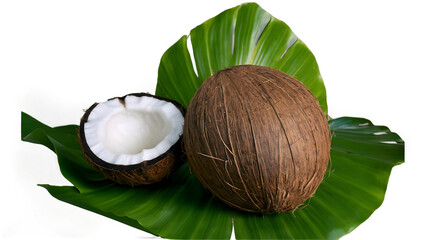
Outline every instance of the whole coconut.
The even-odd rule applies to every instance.
[[[302,83],[281,71],[266,67],[247,65],[229,67],[214,74],[203,83],[191,101],[185,117],[184,130],[184,146],[191,170],[205,187],[225,203],[240,210],[264,214],[292,211],[313,195],[322,180],[328,164],[331,139],[327,120],[317,100]]]

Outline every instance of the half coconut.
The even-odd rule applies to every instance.
[[[120,97],[116,97],[105,102],[93,104],[85,113],[81,119],[79,133],[82,149],[88,162],[106,177],[118,183],[133,186],[149,184],[161,181],[169,175],[180,165],[182,157],[181,142],[183,130],[185,110],[179,103],[146,93],[135,93]]]

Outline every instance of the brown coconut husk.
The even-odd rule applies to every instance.
[[[312,196],[322,180],[328,164],[331,138],[327,120],[316,98],[303,84],[294,78],[278,70],[266,67],[247,65],[229,67],[218,72],[206,80],[198,90],[190,103],[185,117],[184,132],[184,146],[191,170],[205,187],[225,203],[239,210],[263,214],[292,211]]]
[[[78,133],[81,145],[85,158],[90,165],[100,172],[107,178],[117,183],[132,186],[132,187],[137,186],[151,184],[159,182],[166,178],[177,168],[183,163],[182,159],[184,159],[181,146],[182,144],[182,135],[180,138],[172,147],[158,157],[148,161],[144,161],[138,164],[128,165],[117,165],[106,162],[95,155],[88,146],[84,133],[84,126],[88,119],[91,112],[99,103],[95,103],[87,110],[81,119]],[[179,109],[183,116],[185,116],[185,109],[177,102],[164,98],[145,93],[131,93],[117,99],[124,102],[125,97],[130,95],[139,97],[146,96],[170,102],[173,104]]]

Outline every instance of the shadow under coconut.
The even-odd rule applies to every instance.
[[[146,193],[147,194],[158,194],[163,195],[163,199],[172,199],[175,201],[179,201],[179,207],[185,208],[187,206],[194,208],[202,207],[206,205],[206,203],[212,201],[219,206],[225,208],[230,208],[226,211],[233,209],[214,197],[207,189],[205,189],[202,185],[190,171],[187,161],[180,166],[169,176],[165,179],[160,182],[148,185],[144,185],[133,187],[133,189],[137,189]],[[132,188],[124,185],[116,184],[123,188]],[[174,198],[177,194],[179,197],[178,199]]]

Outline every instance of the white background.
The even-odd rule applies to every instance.
[[[117,222],[56,200],[35,184],[42,183],[70,185],[60,174],[54,154],[46,147],[20,142],[20,111],[24,111],[51,126],[77,124],[85,108],[98,101],[132,92],[154,92],[160,57],[168,47],[194,27],[222,11],[243,3],[231,0],[220,1],[0,1],[0,26],[1,134],[1,185],[0,210],[1,214],[0,239],[135,239],[150,238],[150,235]],[[315,54],[327,89],[329,113],[332,117],[352,116],[369,118],[375,125],[385,125],[399,134],[406,142],[406,163],[393,169],[384,203],[368,220],[343,239],[416,239],[424,237],[426,207],[424,203],[425,141],[425,105],[426,8],[421,1],[293,1],[257,1],[263,8],[279,19],[285,21]]]

